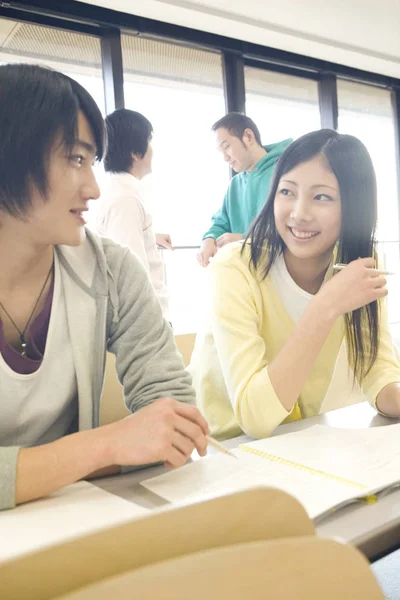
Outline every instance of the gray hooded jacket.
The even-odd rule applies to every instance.
[[[115,354],[118,377],[123,385],[126,405],[132,413],[161,397],[171,397],[183,402],[194,403],[194,396],[190,376],[185,370],[182,360],[176,349],[171,328],[163,318],[161,308],[145,269],[140,262],[130,251],[107,239],[97,237],[87,229],[85,242],[77,247],[57,246],[56,251],[59,258],[64,291],[69,333],[77,378],[79,409],[79,431],[99,427],[100,403],[104,379],[106,355],[107,350]],[[15,506],[15,484],[18,455],[20,447],[3,447],[0,440],[0,510]],[[0,402],[6,402],[7,398],[0,398]]]

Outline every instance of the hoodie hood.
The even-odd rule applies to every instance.
[[[240,175],[254,176],[258,177],[259,176],[276,164],[277,161],[286,148],[290,145],[293,140],[289,138],[283,141],[276,143],[264,146],[263,147],[267,153],[267,154],[263,156],[250,173],[246,172]]]

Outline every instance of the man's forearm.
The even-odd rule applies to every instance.
[[[78,481],[99,470],[109,467],[106,447],[99,432],[100,428],[70,435],[48,444],[31,448],[22,449],[19,454],[17,466],[16,487],[16,505],[45,496],[71,483]]]
[[[203,241],[208,238],[213,238],[214,240],[225,233],[229,233],[231,232],[231,228],[227,225],[215,224],[213,224],[209,229],[203,236],[202,241]]]

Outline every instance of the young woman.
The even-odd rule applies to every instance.
[[[205,454],[207,424],[196,408],[190,404],[195,399],[189,378],[176,351],[170,327],[162,317],[161,308],[141,263],[128,250],[85,231],[84,215],[89,200],[98,198],[99,192],[92,169],[93,161],[101,159],[105,146],[104,121],[93,99],[79,84],[64,75],[38,66],[17,64],[0,66],[0,491],[0,510],[42,496],[96,472],[117,471],[120,465],[131,465],[162,461],[174,466],[183,464],[194,448]],[[123,384],[127,406],[136,414],[116,423],[99,428],[99,408],[104,375],[106,349],[115,354],[119,378]]]
[[[370,157],[361,142],[355,138],[328,130],[320,130],[306,135],[291,144],[284,152],[277,166],[268,200],[252,226],[245,243],[231,244],[215,258],[211,267],[211,313],[209,325],[205,333],[198,336],[190,368],[199,406],[208,421],[212,434],[224,439],[244,432],[255,437],[267,437],[281,423],[314,415],[368,398],[372,405],[387,415],[400,416],[400,369],[389,333],[385,303],[380,301],[387,293],[385,277],[376,270],[374,233],[376,222],[376,181]],[[348,264],[344,270],[334,273],[334,263]]]

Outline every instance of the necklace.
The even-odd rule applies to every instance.
[[[20,337],[19,336],[21,347],[21,355],[26,357],[26,348],[27,344],[25,334],[29,326],[36,309],[42,296],[44,290],[49,279],[53,269],[53,264],[49,271],[36,302],[31,313],[27,322],[23,330],[21,331],[9,313],[0,301],[0,305],[12,324],[18,332]]]

